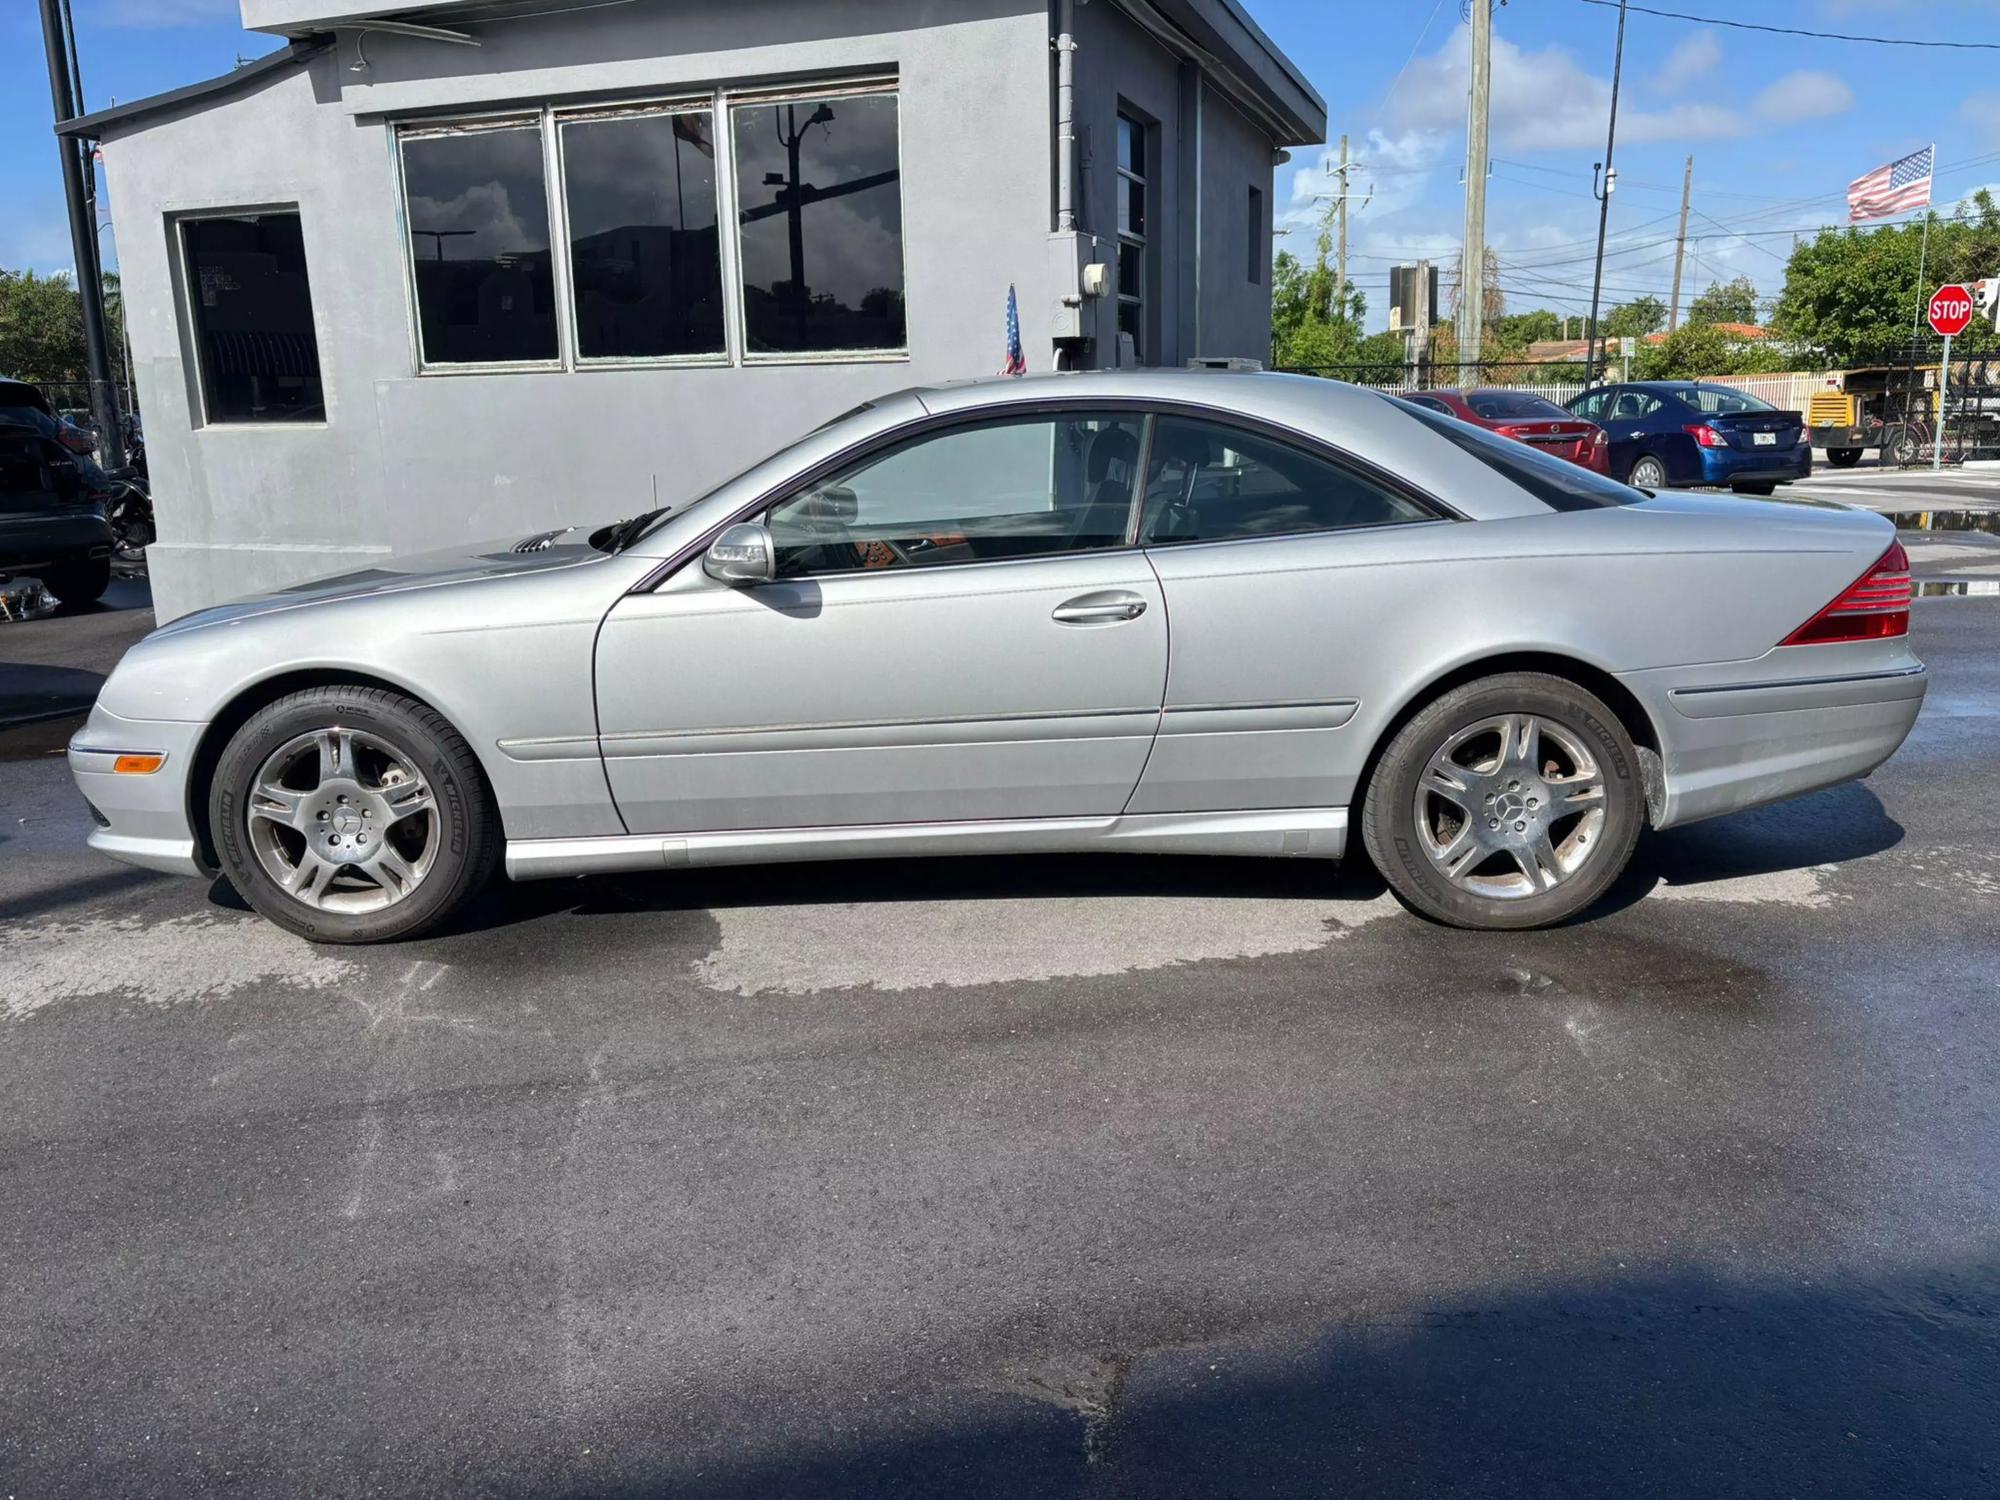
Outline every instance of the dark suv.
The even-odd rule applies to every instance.
[[[101,597],[110,582],[114,537],[105,509],[111,483],[101,468],[88,457],[71,451],[59,439],[59,421],[36,386],[0,378],[0,574],[24,573],[40,579],[48,591],[66,605],[88,604]]]

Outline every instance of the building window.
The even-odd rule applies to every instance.
[[[406,218],[417,303],[422,360],[431,366],[553,362],[560,358],[541,124],[530,119],[401,137]]]
[[[1253,184],[1248,190],[1247,278],[1251,284],[1262,284],[1266,257],[1266,223],[1263,190]]]
[[[732,112],[746,354],[903,349],[906,344],[897,97],[885,92],[736,106]]]
[[[206,423],[317,422],[325,420],[320,366],[299,213],[286,211],[183,219],[180,224],[186,288],[203,411]]]
[[[714,117],[707,109],[562,119],[559,128],[578,359],[626,360],[723,354],[726,349],[720,243],[717,228]]]
[[[1120,332],[1131,336],[1136,356],[1143,360],[1146,354],[1143,331],[1147,290],[1146,279],[1148,208],[1148,129],[1143,123],[1122,113],[1117,116],[1117,227],[1118,249],[1117,326]]]

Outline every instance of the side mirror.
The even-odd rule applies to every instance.
[[[775,550],[770,531],[761,523],[745,522],[729,526],[708,547],[703,560],[704,571],[711,578],[737,587],[772,581],[775,576]]]
[[[851,524],[858,518],[859,501],[852,489],[843,485],[833,484],[819,488],[811,494],[805,508],[805,517],[815,522],[843,525]]]

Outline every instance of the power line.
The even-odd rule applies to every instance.
[[[1720,27],[1818,39],[1927,49],[2000,51],[2000,43],[1900,38],[1822,31],[1711,17],[1628,4],[1624,7],[1632,12]],[[1620,0],[1581,0],[1581,3],[1619,9]]]

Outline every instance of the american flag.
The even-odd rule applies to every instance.
[[[1007,300],[1006,317],[1006,335],[1007,351],[1001,374],[1019,377],[1025,375],[1027,367],[1021,340],[1017,299],[1014,285],[1010,284]]]
[[[1934,144],[1879,168],[1850,183],[1847,194],[1850,222],[1861,222],[1928,206],[1930,202],[1935,150]]]

